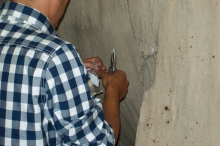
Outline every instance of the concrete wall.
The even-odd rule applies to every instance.
[[[98,56],[103,59],[105,65],[109,67],[110,59],[110,55],[112,51],[112,47],[116,49],[117,57],[117,68],[126,71],[130,82],[129,91],[125,100],[121,102],[121,131],[118,145],[125,146],[135,146],[136,131],[138,123],[141,104],[144,91],[150,88],[154,78],[155,66],[155,56],[157,48],[157,40],[155,37],[156,33],[152,22],[154,18],[147,12],[148,2],[139,1],[95,0],[91,1],[73,0],[70,3],[67,9],[66,14],[58,30],[61,37],[73,43],[78,49],[82,58],[85,58],[93,56]]]
[[[219,73],[220,69],[219,65],[220,59],[220,3],[216,0],[208,1],[210,0],[171,0],[163,2],[156,0],[149,3],[154,7],[159,7],[161,12],[158,20],[158,24],[153,28],[158,30],[158,47],[155,78],[152,88],[145,93],[142,104],[137,134],[136,145],[141,146],[145,145],[154,146],[220,146],[220,137],[220,112],[219,108],[220,102],[220,78]]]
[[[94,56],[98,56],[103,59],[104,65],[109,66],[110,55],[113,47],[117,53],[117,68],[126,71],[130,82],[129,91],[126,98],[121,104],[121,131],[118,146],[141,146],[145,145],[154,146],[163,146],[167,145],[172,146],[219,146],[220,126],[220,112],[219,108],[220,100],[220,79],[219,75],[220,69],[219,65],[220,59],[220,0],[170,0],[166,1],[156,0],[95,0],[91,1],[81,0],[70,0],[65,16],[58,30],[59,35],[63,38],[73,43],[78,49],[82,58]]]
[[[71,23],[61,24],[66,27],[69,26],[72,38],[70,39],[79,49],[83,57],[87,57],[93,55],[98,55],[103,58],[105,63],[108,64],[109,58],[107,58],[113,47],[117,49],[118,55],[118,67],[126,71],[131,83],[129,92],[127,98],[122,103],[122,129],[119,144],[124,146],[131,145],[143,146],[144,145],[159,145],[184,146],[188,145],[207,146],[216,146],[220,145],[219,137],[220,133],[218,129],[220,125],[220,111],[218,108],[220,101],[219,89],[220,84],[219,69],[220,54],[219,43],[220,38],[219,27],[219,1],[197,0],[192,1],[172,0],[166,1],[152,0],[142,1],[144,0],[110,1],[103,0],[87,1],[77,1],[71,1],[68,11],[71,11]],[[136,138],[136,143],[134,138],[137,122],[137,116],[139,121]],[[141,112],[139,117],[139,109],[141,105]]]

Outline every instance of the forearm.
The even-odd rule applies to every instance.
[[[115,90],[114,89],[110,87],[111,88],[106,88],[104,101],[103,104],[105,120],[113,127],[115,140],[117,141],[118,135],[119,135],[120,125],[120,105],[118,96],[119,96]]]
[[[118,138],[120,127],[120,102],[125,96],[128,90],[128,87],[129,83],[127,79],[126,73],[117,69],[114,73],[110,74],[106,72],[101,69],[96,68],[96,70],[95,70],[97,74],[102,80],[103,87],[105,88],[105,97],[103,103],[104,112],[105,120],[113,127],[114,133],[115,141],[116,143]]]

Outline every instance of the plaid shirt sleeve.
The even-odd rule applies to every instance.
[[[97,99],[93,99],[90,95],[89,88],[87,82],[87,73],[85,68],[77,52],[70,43],[69,45],[63,45],[61,49],[59,49],[51,60],[48,64],[48,68],[45,74],[45,87],[46,99],[45,110],[46,120],[44,120],[47,125],[52,125],[47,127],[49,132],[48,131],[48,136],[51,137],[52,131],[56,131],[58,137],[62,138],[62,145],[109,145],[107,146],[113,145],[114,141],[113,136],[114,135],[112,129],[109,125],[104,119],[102,105]]]
[[[15,2],[5,2],[0,7],[0,145],[41,146],[48,146],[87,145],[102,146],[106,145],[111,146],[114,144],[113,131],[111,127],[104,119],[104,115],[102,105],[98,100],[91,97],[87,81],[87,72],[79,56],[75,47],[69,43],[60,39],[47,18],[37,10]]]

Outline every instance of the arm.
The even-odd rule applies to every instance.
[[[45,76],[46,85],[45,89],[47,98],[45,109],[45,113],[48,123],[51,123],[54,130],[51,130],[50,132],[52,136],[58,134],[62,139],[62,145],[113,145],[113,130],[105,120],[102,105],[97,99],[91,98],[87,81],[87,75],[83,64],[77,52],[70,48],[63,46],[62,49],[64,51],[59,50],[59,53],[54,56],[50,62]],[[68,50],[71,49],[71,52]]]
[[[105,120],[113,127],[115,140],[117,141],[118,135],[119,135],[120,123],[120,102],[125,96],[127,92],[129,83],[126,76],[125,72],[117,70],[117,71],[112,74],[110,74],[106,72],[101,69],[96,68],[96,72],[98,75],[98,76],[102,78],[103,85],[105,89],[105,96],[103,104]]]

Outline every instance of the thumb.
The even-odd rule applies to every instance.
[[[95,71],[97,75],[101,78],[103,78],[106,73],[105,71],[98,67],[95,67]]]

